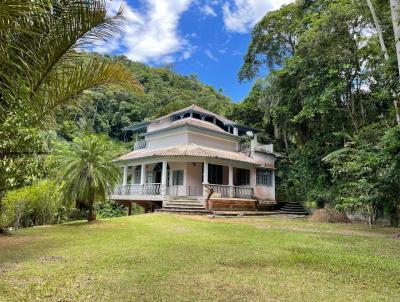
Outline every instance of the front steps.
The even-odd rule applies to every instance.
[[[197,197],[187,196],[180,196],[178,197],[172,197],[163,203],[163,207],[155,210],[157,212],[163,212],[181,214],[195,214],[204,215],[209,214],[212,212],[205,209],[203,202],[199,201]],[[233,217],[254,216],[252,217],[261,216],[285,215],[302,216],[309,215],[305,210],[302,205],[296,202],[288,202],[282,204],[277,210],[261,211],[213,211],[213,216],[220,217]]]
[[[163,208],[155,210],[158,212],[165,212],[181,214],[206,214],[210,213],[209,211],[205,209],[203,202],[198,201],[196,197],[187,196],[184,196],[180,197],[176,197],[164,203]]]
[[[308,215],[308,211],[307,213],[304,208],[300,203],[296,202],[287,202],[283,204],[276,212],[283,214],[300,215]]]

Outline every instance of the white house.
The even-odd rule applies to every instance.
[[[222,210],[256,210],[262,205],[275,205],[275,176],[274,165],[276,157],[273,151],[273,145],[262,145],[257,142],[257,129],[238,124],[224,117],[193,105],[151,121],[142,122],[126,128],[127,131],[134,131],[138,138],[134,144],[133,151],[116,159],[117,163],[121,166],[122,183],[112,189],[111,199],[130,206],[134,202],[142,206],[147,210],[202,212]],[[208,198],[211,189],[214,193]]]

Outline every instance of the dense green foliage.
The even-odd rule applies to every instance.
[[[59,187],[55,182],[45,181],[40,181],[30,186],[26,186],[6,193],[0,204],[1,211],[0,212],[0,228],[11,226],[18,228],[19,227],[23,227],[48,224],[53,223],[59,223],[65,220],[70,210],[70,205],[65,203],[65,199],[62,198]]]
[[[105,201],[106,202],[102,202],[96,203],[95,208],[96,213],[99,217],[104,218],[112,218],[125,216],[127,215],[127,211],[126,207],[117,204],[113,202]],[[132,206],[132,213],[133,215],[138,214],[142,214],[144,209],[134,203]]]
[[[382,29],[388,55],[387,60],[381,50],[372,17],[366,1],[342,0],[327,1],[323,0],[311,1],[299,0],[276,11],[267,14],[255,27],[239,78],[243,80],[262,76],[240,108],[255,108],[255,104],[265,112],[263,126],[274,139],[278,150],[288,157],[280,162],[278,173],[280,198],[315,203],[322,207],[326,202],[336,204],[340,207],[363,209],[372,217],[378,207],[394,217],[398,214],[400,201],[398,180],[400,175],[398,167],[398,129],[393,127],[395,123],[393,102],[399,90],[396,55],[389,4],[384,1],[373,1]],[[240,119],[251,122],[250,116],[237,115]],[[269,75],[263,76],[264,70],[269,70]],[[398,219],[393,219],[392,223],[398,223]],[[260,126],[258,121],[252,125]]]
[[[88,88],[109,84],[118,85],[127,89],[140,91],[141,87],[132,74],[124,65],[110,58],[94,56],[82,59],[82,55],[75,50],[79,47],[87,47],[96,39],[106,39],[114,36],[120,27],[123,13],[121,9],[115,16],[108,16],[106,1],[102,0],[40,0],[28,1],[8,0],[0,2],[0,162],[0,199],[6,190],[30,183],[39,174],[40,162],[38,155],[49,152],[45,146],[44,133],[50,129],[56,108],[69,103]],[[26,166],[26,171],[22,168]]]

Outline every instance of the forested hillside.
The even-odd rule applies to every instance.
[[[123,128],[134,123],[160,116],[193,104],[197,104],[202,107],[218,113],[225,114],[230,112],[232,104],[230,100],[212,87],[201,83],[194,75],[186,77],[175,73],[170,66],[156,68],[133,62],[122,56],[115,58],[129,68],[144,88],[144,93],[140,92],[135,93],[113,86],[95,88],[87,91],[76,99],[76,106],[70,107],[59,114],[58,119],[60,134],[68,137],[84,130],[99,133],[106,133],[112,138],[122,140],[126,139]]]

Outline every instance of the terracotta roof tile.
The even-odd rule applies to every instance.
[[[184,144],[173,147],[164,148],[160,149],[152,150],[145,149],[135,150],[125,155],[121,156],[118,160],[129,160],[145,158],[152,157],[199,157],[214,158],[230,160],[248,163],[255,164],[254,159],[242,153],[238,152],[228,151],[206,147],[200,146],[192,143],[190,144]]]

